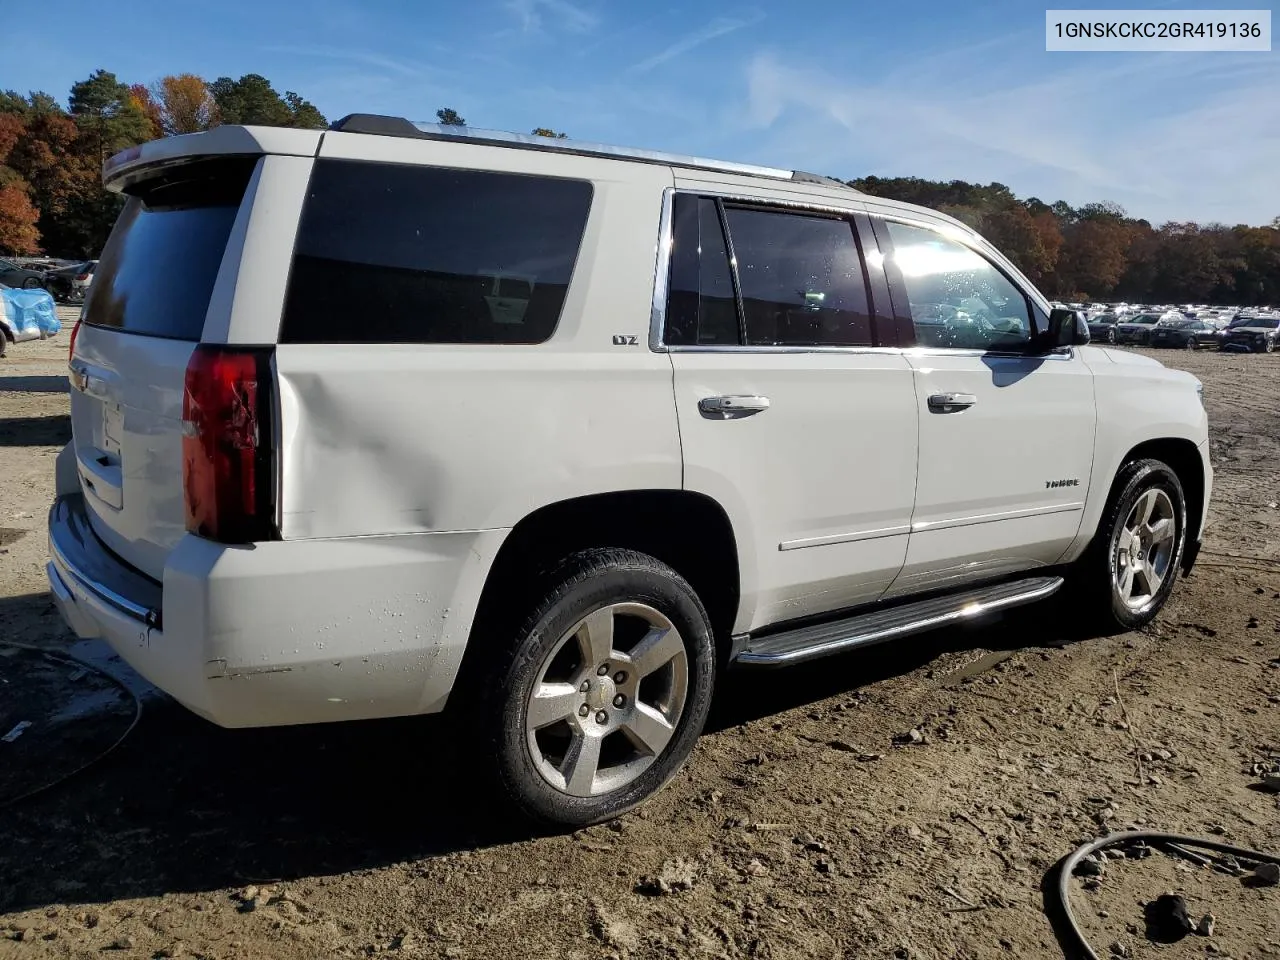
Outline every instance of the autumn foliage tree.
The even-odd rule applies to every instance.
[[[26,124],[20,116],[10,113],[0,113],[0,252],[11,254],[23,254],[37,252],[40,236],[37,227],[39,212],[31,202],[29,185],[21,175],[8,164],[14,149],[26,133]]]
[[[154,138],[209,129],[230,113],[235,122],[316,128],[325,127],[326,120],[315,106],[291,90],[280,96],[263,76],[247,75],[237,80],[222,78],[211,85],[192,73],[167,76],[152,85],[125,84],[109,71],[101,70],[73,85],[65,107],[47,93],[0,92],[0,252],[15,254],[45,252],[65,257],[96,256],[105,242],[123,199],[102,189],[101,176],[104,161],[118,151]]]

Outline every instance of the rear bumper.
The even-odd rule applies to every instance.
[[[81,637],[100,637],[143,676],[191,710],[226,727],[281,725],[427,713],[442,709],[457,673],[483,583],[506,530],[324,540],[294,540],[231,548],[188,535],[171,551],[161,584],[146,578],[108,551],[92,532],[81,496],[59,497],[49,514],[50,560],[46,568],[55,602],[69,626]]]

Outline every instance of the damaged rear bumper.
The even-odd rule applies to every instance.
[[[442,709],[458,669],[480,592],[505,530],[319,540],[281,541],[241,546],[219,545],[188,534],[170,553],[161,584],[144,576],[113,554],[96,538],[81,495],[60,496],[49,513],[50,559],[46,569],[54,600],[65,621],[81,638],[100,637],[144,677],[196,713],[224,727],[244,727],[308,723],[427,713]]]

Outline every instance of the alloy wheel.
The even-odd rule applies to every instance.
[[[624,602],[607,605],[583,618],[560,638],[541,663],[525,711],[525,736],[530,755],[539,774],[557,790],[578,797],[596,796],[627,786],[653,764],[673,738],[689,693],[689,665],[684,639],[663,613],[644,603]]]
[[[1114,587],[1122,603],[1131,611],[1140,612],[1152,603],[1169,573],[1175,546],[1176,527],[1175,510],[1172,500],[1162,488],[1154,487],[1147,490],[1139,497],[1115,536],[1113,572]]]

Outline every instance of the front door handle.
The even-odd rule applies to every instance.
[[[962,411],[976,405],[977,399],[975,395],[961,393],[940,393],[929,396],[927,401],[930,411],[938,413],[949,413]]]
[[[707,419],[738,419],[754,415],[768,409],[771,401],[764,396],[740,396],[720,396],[703,398],[698,403],[700,413]]]

